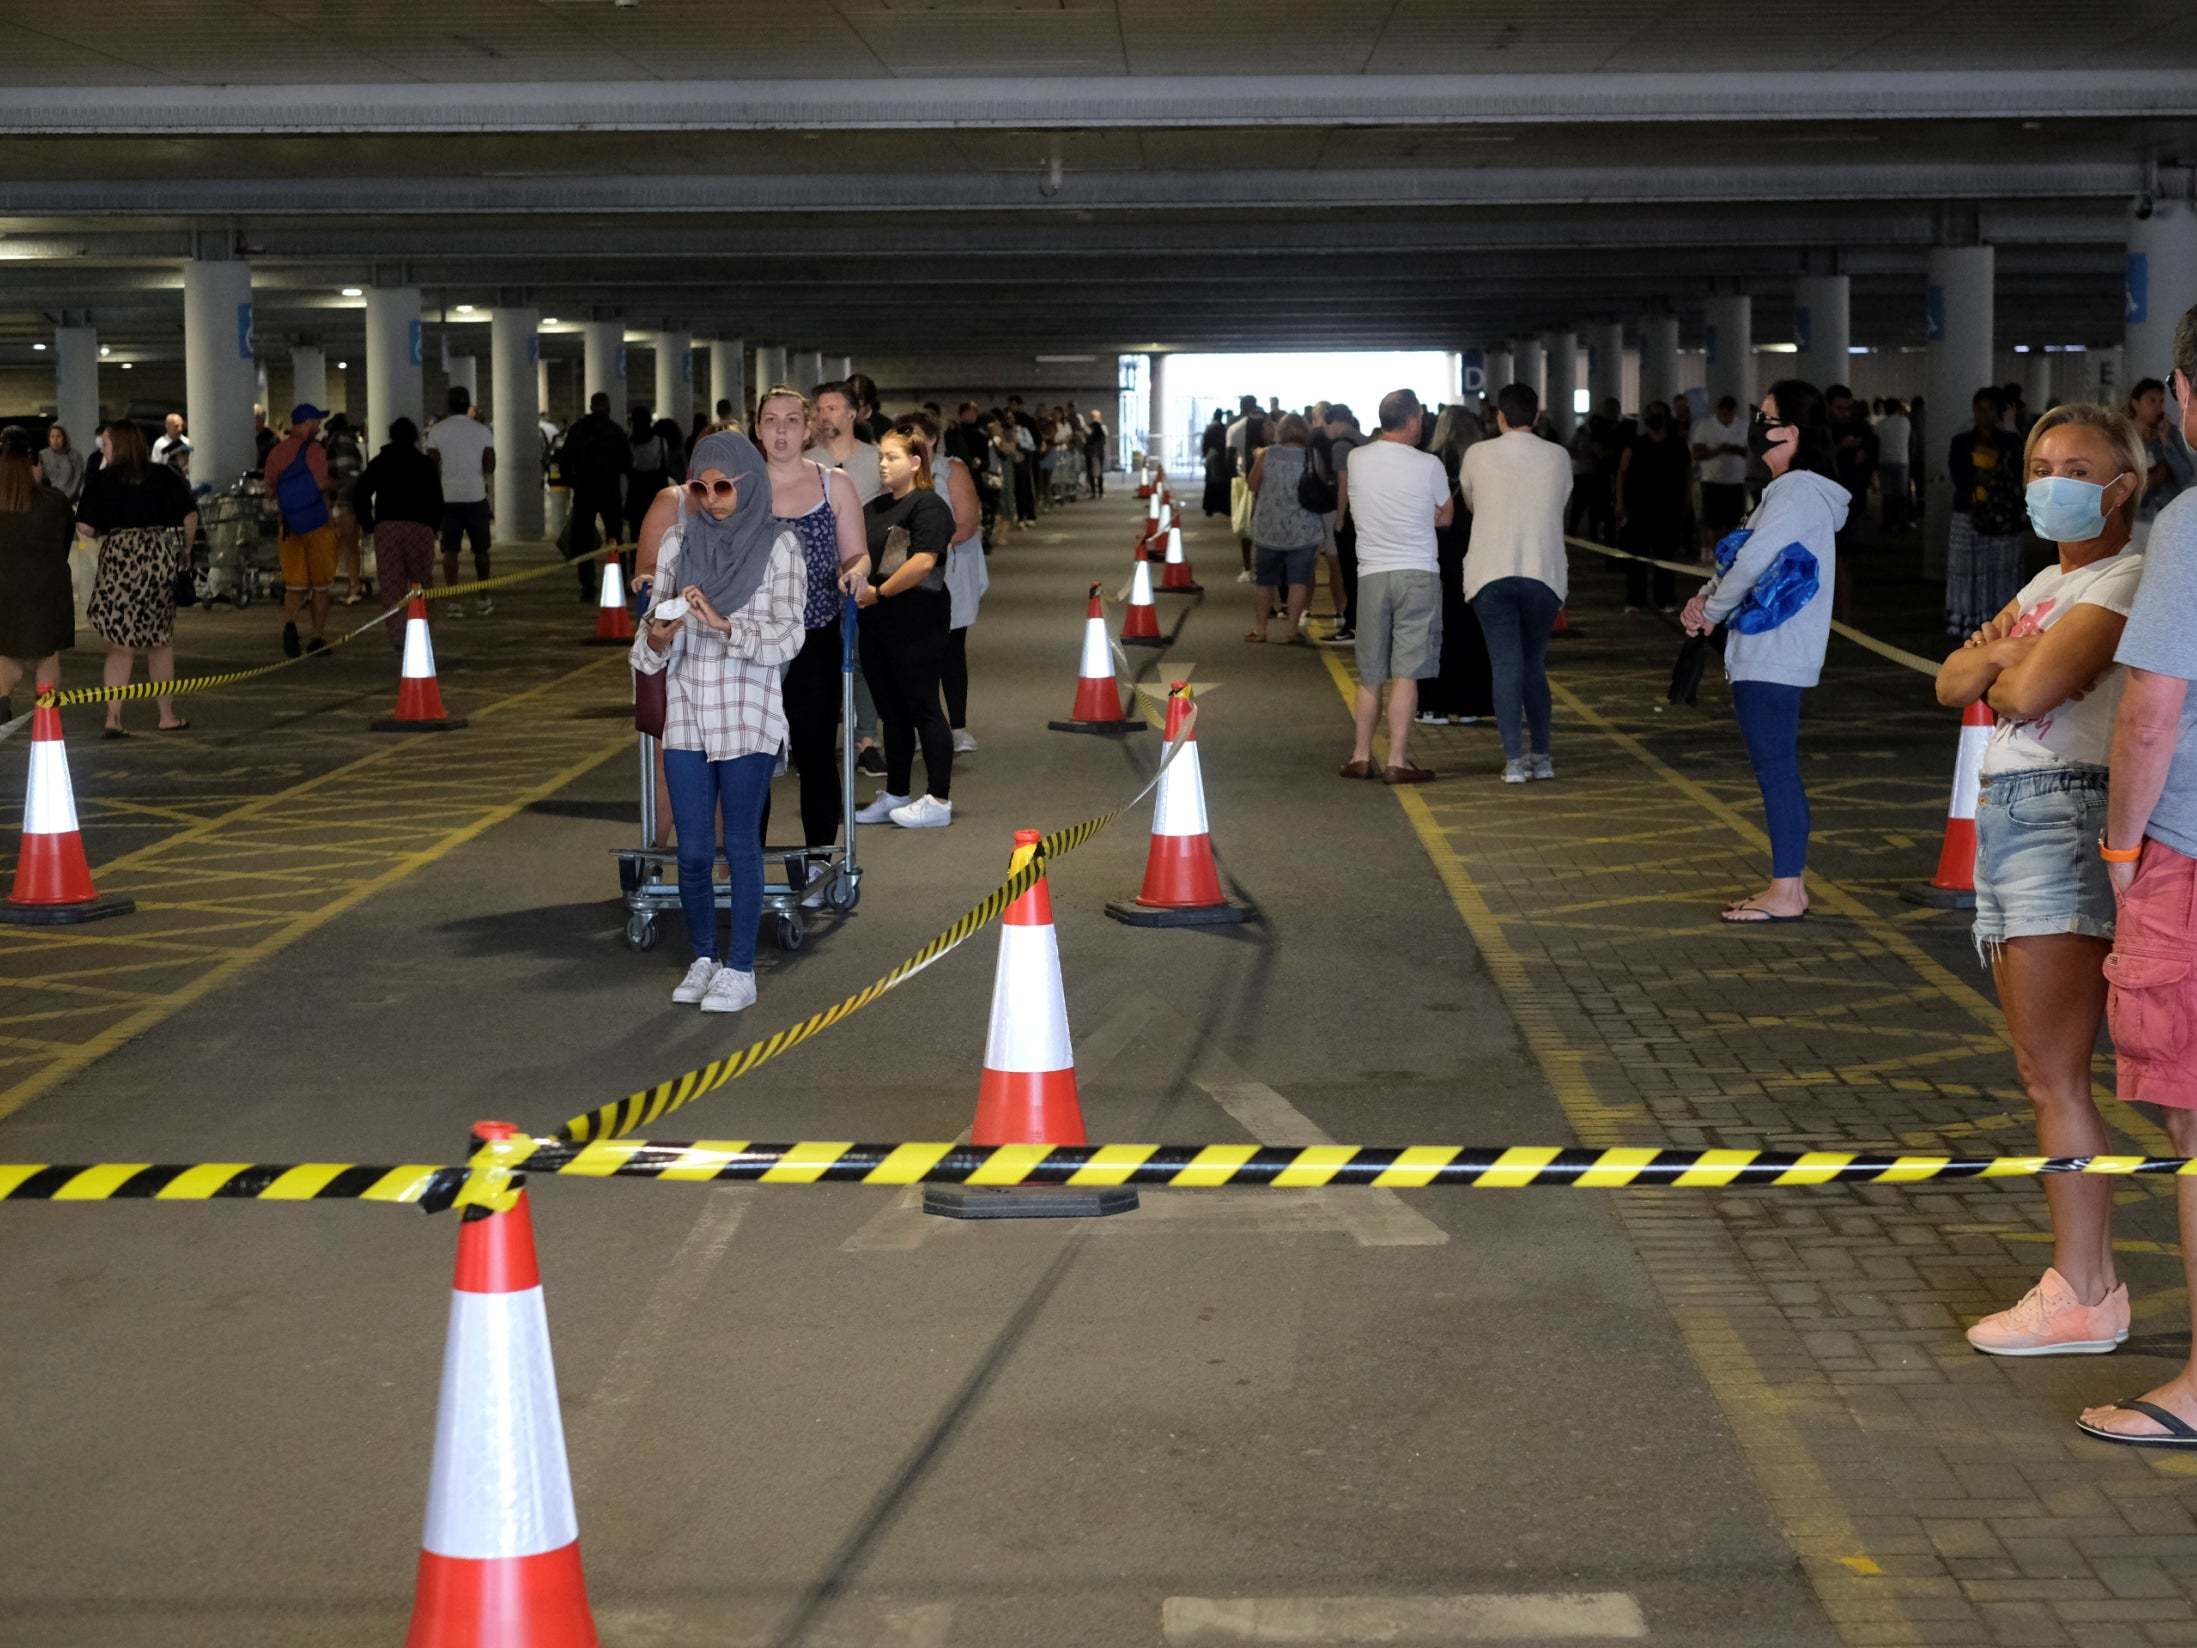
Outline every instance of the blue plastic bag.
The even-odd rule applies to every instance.
[[[1820,588],[1819,563],[1813,554],[1797,541],[1787,544],[1727,621],[1731,629],[1743,634],[1759,634],[1776,628],[1811,602]],[[1739,528],[1723,537],[1714,548],[1715,562],[1720,575],[1728,573],[1739,552],[1752,535],[1750,528]]]

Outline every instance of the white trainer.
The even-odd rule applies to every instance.
[[[952,808],[950,801],[941,801],[927,794],[915,801],[891,811],[890,818],[895,825],[908,829],[942,828],[951,824]]]
[[[1531,765],[1531,777],[1536,780],[1552,780],[1555,776],[1552,758],[1549,754],[1532,754],[1529,758]]]
[[[475,609],[475,616],[485,617],[493,615],[495,611],[495,603],[492,597],[482,596],[476,600]]]
[[[755,1004],[758,996],[753,971],[738,971],[720,965],[711,979],[707,990],[701,998],[701,1010],[706,1013],[735,1013]]]
[[[1511,784],[1523,784],[1529,782],[1532,776],[1530,761],[1524,757],[1506,760],[1501,776],[1502,783]]]
[[[673,1003],[683,1005],[690,1005],[701,1002],[719,966],[714,958],[702,957],[696,959],[672,995]]]
[[[909,803],[910,798],[905,795],[894,795],[881,790],[874,799],[855,813],[855,820],[858,824],[869,825],[881,824],[891,821],[893,813]]]
[[[977,747],[977,742],[972,735],[965,730],[955,730],[952,739],[953,751],[958,754],[973,753]]]

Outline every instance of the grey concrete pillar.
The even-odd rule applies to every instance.
[[[415,287],[369,287],[366,294],[366,424],[371,448],[385,436],[388,426],[399,416],[424,425],[423,340],[419,290]]]
[[[1517,372],[1515,354],[1507,342],[1489,348],[1486,355],[1487,394],[1491,402],[1500,390],[1516,380]]]
[[[493,421],[498,464],[493,480],[497,536],[512,539],[538,539],[544,535],[545,521],[539,426],[539,309],[498,305],[491,311],[491,397],[489,408]]]
[[[80,452],[91,451],[96,430],[102,420],[98,388],[98,344],[95,326],[56,326],[53,343],[57,416]]]
[[[1994,251],[1993,247],[1936,247],[1929,252],[1925,311],[1926,333],[1929,342],[1927,427],[1924,448],[1925,571],[1935,574],[1943,571],[1951,510],[1950,441],[1971,424],[1970,401],[1978,389],[1994,383]]]
[[[2148,220],[2131,217],[2128,233],[2125,349],[2126,383],[2148,375],[2169,382],[2174,331],[2182,315],[2197,304],[2197,207],[2186,199],[2158,199]]]
[[[186,417],[192,445],[190,482],[224,492],[247,470],[255,469],[256,448],[252,412],[257,382],[252,336],[253,317],[250,264],[240,260],[192,259],[184,268]]]
[[[693,341],[689,331],[663,330],[655,338],[655,408],[657,417],[674,419],[683,435],[691,423],[694,410]]]
[[[1756,393],[1750,299],[1746,294],[1714,294],[1706,301],[1706,385],[1711,406],[1724,395],[1732,395],[1743,409],[1756,405]]]
[[[825,357],[819,351],[802,351],[792,357],[789,365],[795,385],[812,396],[816,388],[825,382],[834,381],[826,369]]]
[[[2034,346],[2029,354],[2021,358],[2021,377],[2027,393],[2029,408],[2039,414],[2055,404],[2054,357]]]
[[[1674,402],[1680,392],[1679,355],[1679,322],[1676,314],[1651,314],[1640,322],[1641,338],[1640,397],[1642,405],[1654,400]]]
[[[538,407],[546,413],[553,406],[550,385],[550,362],[538,354],[538,335],[536,341],[536,398]]]
[[[320,347],[300,344],[293,347],[291,353],[292,382],[291,387],[292,403],[307,402],[328,410],[328,385],[325,353]],[[270,420],[274,421],[287,412],[287,408],[269,407]]]
[[[480,402],[478,367],[478,357],[470,354],[450,356],[446,379],[448,386],[464,388],[477,406]]]
[[[599,393],[608,397],[611,416],[623,425],[629,412],[623,319],[597,319],[582,322],[584,357],[584,402]]]
[[[756,349],[756,366],[755,393],[758,398],[771,388],[790,385],[789,371],[790,365],[788,352],[783,346],[759,345]],[[807,388],[795,385],[805,393]]]
[[[854,373],[853,359],[850,355],[824,356],[823,364],[827,367],[832,378],[843,381]]]
[[[1543,340],[1546,364],[1547,386],[1544,403],[1550,414],[1555,432],[1561,440],[1569,441],[1578,424],[1575,403],[1580,365],[1577,335],[1567,330],[1545,334]]]
[[[743,339],[717,339],[710,343],[710,393],[713,410],[717,400],[725,400],[731,403],[732,415],[745,429],[748,421],[745,346]]]
[[[1165,402],[1166,356],[1159,354],[1149,355],[1149,400],[1146,451],[1164,466],[1167,462],[1167,445],[1165,433]]]
[[[1531,388],[1545,407],[1548,400],[1547,364],[1545,351],[1539,340],[1521,339],[1514,342],[1513,349],[1517,381]]]
[[[1598,325],[1589,333],[1589,387],[1597,412],[1605,399],[1615,399],[1628,410],[1639,409],[1625,401],[1625,355],[1624,328],[1622,323],[1611,322]]]
[[[1846,275],[1804,276],[1795,282],[1793,340],[1798,350],[1793,374],[1821,389],[1850,380],[1850,281]]]

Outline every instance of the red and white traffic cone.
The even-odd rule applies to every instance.
[[[20,849],[10,895],[0,906],[0,922],[21,925],[57,925],[76,924],[131,912],[135,902],[126,898],[100,898],[94,887],[80,833],[58,707],[43,703],[34,709]]]
[[[394,715],[369,722],[370,730],[403,732],[455,730],[467,726],[466,719],[447,716],[439,693],[425,599],[415,592],[408,602],[398,698]]]
[[[1181,737],[1184,743],[1161,773],[1154,797],[1153,824],[1143,885],[1134,903],[1108,902],[1105,912],[1115,919],[1134,926],[1226,925],[1246,922],[1254,913],[1249,907],[1228,901],[1222,890],[1212,849],[1194,726],[1189,725],[1192,697],[1187,682],[1175,681],[1170,688],[1166,734],[1170,747]]]
[[[1124,714],[1112,653],[1105,624],[1100,585],[1090,586],[1074,706],[1069,719],[1049,721],[1049,730],[1101,734],[1115,734],[1144,730],[1147,723]]]
[[[596,628],[590,644],[629,644],[635,633],[635,627],[625,597],[622,564],[619,556],[613,551],[603,562]]]
[[[527,1195],[522,1189],[508,1211],[469,1209],[461,1222],[415,1601],[406,1648],[594,1648],[598,1641],[586,1594],[548,1329]],[[513,1124],[489,1122],[475,1127],[476,1142],[512,1137]]]
[[[1976,811],[1981,789],[1981,765],[1997,717],[1982,699],[1968,705],[1963,714],[1947,822],[1936,872],[1929,884],[1902,890],[1909,901],[1946,909],[1971,909],[1975,906],[1974,871],[1977,853]]]
[[[1119,638],[1122,644],[1161,647],[1167,643],[1159,628],[1146,549],[1140,544],[1137,549],[1128,603],[1125,612],[1123,629]]]
[[[1084,1145],[1087,1141],[1078,1092],[1048,883],[1042,874],[1003,914],[986,1049],[971,1142],[976,1145]],[[1137,1191],[1115,1182],[1073,1182],[1003,1190],[982,1188],[981,1173],[964,1185],[927,1187],[924,1211],[954,1218],[1079,1217],[1125,1212],[1138,1206]],[[1018,830],[1010,866],[1011,876],[1029,865],[1041,837],[1037,830]]]
[[[1195,579],[1183,548],[1180,526],[1172,524],[1167,528],[1165,562],[1159,587],[1162,592],[1181,594],[1202,593],[1202,586]]]

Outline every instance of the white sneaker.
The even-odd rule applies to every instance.
[[[1531,777],[1536,780],[1551,780],[1556,776],[1550,754],[1530,754]]]
[[[701,998],[701,1010],[706,1013],[734,1013],[754,1005],[758,997],[753,971],[742,972],[720,965],[711,979],[707,990]]]
[[[681,982],[674,990],[672,999],[675,1004],[690,1005],[702,1001],[719,967],[714,958],[702,957],[695,960]]]
[[[1532,778],[1531,765],[1526,757],[1507,760],[1500,777],[1505,784],[1525,784]]]
[[[1422,725],[1447,725],[1449,718],[1444,714],[1433,712],[1420,712],[1415,719]]]
[[[486,617],[492,615],[495,610],[495,603],[491,597],[483,596],[476,601],[475,608],[476,616]]]
[[[952,746],[955,753],[962,754],[975,752],[978,743],[972,735],[965,730],[955,730],[952,737]]]
[[[951,824],[952,808],[950,801],[941,801],[927,794],[912,803],[895,809],[890,814],[891,822],[900,827],[909,829],[942,828]]]
[[[871,803],[859,809],[854,816],[858,824],[871,825],[880,824],[890,821],[895,810],[906,806],[911,798],[905,795],[895,795],[881,790]]]

